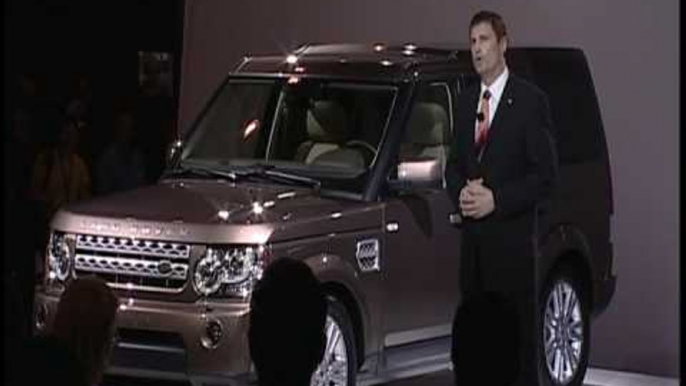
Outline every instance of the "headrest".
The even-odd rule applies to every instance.
[[[310,140],[317,142],[342,142],[347,138],[348,130],[346,113],[344,109],[340,104],[330,101],[314,101],[312,107],[308,110],[307,117],[307,129]]]
[[[419,102],[414,105],[409,121],[409,143],[425,146],[437,146],[446,143],[449,125],[448,117],[447,113],[442,105],[436,103],[426,102]]]

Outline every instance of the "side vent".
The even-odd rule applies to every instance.
[[[380,263],[379,259],[380,253],[379,243],[378,239],[368,239],[357,242],[356,257],[361,270],[361,271],[366,272],[380,271]]]

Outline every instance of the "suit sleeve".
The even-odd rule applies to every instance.
[[[459,193],[466,183],[467,178],[463,145],[464,135],[464,114],[459,113],[465,104],[463,100],[458,100],[454,132],[452,142],[449,151],[444,174],[448,194],[456,209],[459,208]]]
[[[495,214],[499,217],[506,217],[535,209],[538,204],[550,199],[558,182],[558,159],[556,151],[554,133],[548,100],[544,93],[539,93],[535,110],[526,126],[525,137],[525,148],[526,163],[528,171],[524,178],[508,184],[493,192],[495,204]]]

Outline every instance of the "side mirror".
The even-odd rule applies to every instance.
[[[442,186],[443,174],[443,168],[440,160],[433,158],[423,158],[401,162],[397,167],[397,176],[389,181],[390,187],[395,190],[413,190],[419,188],[439,188]]]
[[[183,148],[183,141],[177,139],[170,144],[167,149],[166,158],[166,166],[168,167],[174,164],[177,158],[181,155]]]

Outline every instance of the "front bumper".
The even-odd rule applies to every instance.
[[[249,319],[248,305],[241,303],[176,303],[136,299],[120,297],[120,308],[117,318],[117,328],[119,339],[112,355],[108,372],[110,374],[159,379],[190,380],[194,385],[207,384],[219,380],[224,384],[246,385],[254,383],[247,340],[247,331]],[[36,310],[42,310],[45,326],[50,325],[55,314],[58,297],[50,295],[39,289],[36,293]],[[203,345],[203,337],[207,343],[207,326],[210,321],[219,322],[222,333],[215,346],[209,348]]]

